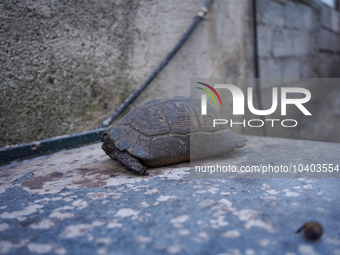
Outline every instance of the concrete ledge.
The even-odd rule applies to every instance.
[[[100,148],[100,143],[76,149],[59,152],[54,154],[0,167],[0,254],[199,254],[337,254],[340,250],[339,224],[340,196],[338,192],[340,179],[336,178],[317,179],[297,178],[226,178],[222,179],[200,178],[191,178],[189,162],[150,170],[150,176],[141,177],[128,173],[116,162],[108,158]],[[340,144],[272,138],[249,137],[247,146],[230,154],[219,162],[237,165],[244,164],[256,164],[262,161],[273,164],[307,162],[340,164],[339,158]],[[324,234],[318,242],[307,241],[302,235],[296,235],[295,231],[308,220],[318,220],[324,228]]]

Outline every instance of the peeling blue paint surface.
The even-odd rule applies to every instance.
[[[312,179],[303,178],[251,179],[239,178],[219,179],[191,178],[189,164],[185,163],[149,170],[151,176],[141,177],[128,173],[116,162],[108,158],[101,150],[99,143],[81,148],[57,153],[0,167],[0,254],[247,254],[340,254],[340,178]],[[317,220],[323,225],[324,233],[320,240],[313,242],[306,240],[302,234],[295,234],[296,230],[308,220]],[[258,148],[262,154],[267,142],[276,138],[259,138],[251,137],[248,143],[263,141]],[[297,156],[295,150],[291,149],[292,159]],[[220,159],[230,162],[238,159]]]

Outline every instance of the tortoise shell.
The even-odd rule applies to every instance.
[[[103,147],[106,153],[116,160],[117,158],[110,155],[114,147],[123,152],[127,152],[147,166],[153,167],[186,161],[198,158],[216,156],[245,145],[245,139],[227,128],[226,125],[219,125],[213,128],[213,119],[218,119],[220,118],[216,110],[207,104],[207,115],[201,115],[201,105],[200,100],[183,97],[174,97],[172,98],[158,99],[152,100],[132,110],[104,132],[103,137],[105,137]]]

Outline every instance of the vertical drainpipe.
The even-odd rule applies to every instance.
[[[253,51],[254,57],[254,66],[255,78],[259,78],[259,69],[258,52],[258,46],[257,29],[257,9],[256,0],[253,0],[252,10],[253,22],[253,31],[254,53]]]
[[[252,3],[252,7],[253,27],[253,31],[254,53],[253,51],[254,57],[254,72],[256,81],[255,82],[256,89],[257,93],[256,94],[259,105],[259,107],[261,110],[263,109],[262,104],[260,89],[260,80],[259,82],[260,74],[260,70],[258,52],[258,45],[257,16],[257,0],[253,0]],[[267,126],[263,125],[263,132],[264,136],[267,136],[267,132],[266,127]],[[264,117],[262,115],[261,117],[262,121],[264,121]]]

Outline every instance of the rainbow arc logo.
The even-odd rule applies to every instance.
[[[216,90],[211,86],[207,84],[200,82],[195,82],[197,83],[207,87],[208,88],[212,91],[214,92],[214,93],[217,97],[218,98],[221,105],[222,107],[222,102],[220,97]],[[215,99],[211,92],[209,90],[199,87],[197,87],[197,88],[206,92],[213,100],[216,106],[217,106],[216,100]]]
[[[222,101],[219,95],[215,89],[211,86],[205,83],[199,82],[195,82],[197,83],[207,87],[208,88],[216,95],[219,100],[219,101],[222,107]],[[207,110],[206,108],[207,100],[206,94],[202,94],[202,114],[205,115]],[[202,90],[205,92],[211,97],[215,104],[216,107],[217,105],[217,103],[213,95],[209,90],[199,87],[196,88]]]

